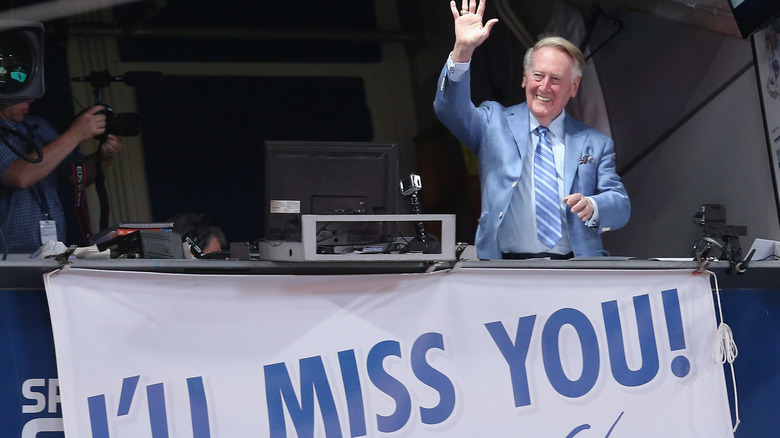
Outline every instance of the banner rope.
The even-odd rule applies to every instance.
[[[735,421],[733,429],[735,433],[740,423],[736,377],[733,363],[738,355],[738,351],[731,328],[724,322],[720,293],[718,285],[717,277],[712,271],[706,271],[713,280],[718,310],[718,317],[720,322],[718,327],[715,346],[712,357],[715,363],[719,362],[723,364],[728,363],[730,368],[733,386]]]

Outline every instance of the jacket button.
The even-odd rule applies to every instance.
[[[499,218],[500,220],[503,216],[503,212],[500,212],[499,214]]]

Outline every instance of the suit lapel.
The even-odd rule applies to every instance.
[[[511,134],[514,140],[520,157],[524,158],[527,146],[529,135],[529,110],[526,104],[520,104],[511,108],[511,111],[507,118]]]

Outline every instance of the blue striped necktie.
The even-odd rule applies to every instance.
[[[534,159],[534,180],[535,190],[537,235],[540,240],[551,249],[562,238],[558,185],[551,143],[547,135],[549,131],[546,127],[538,126],[537,131],[539,138]]]

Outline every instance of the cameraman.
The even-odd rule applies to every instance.
[[[0,198],[0,239],[5,238],[1,243],[6,251],[21,252],[34,252],[47,240],[64,241],[66,234],[64,213],[58,195],[57,187],[62,175],[69,174],[73,179],[73,171],[68,167],[75,162],[84,162],[87,185],[92,183],[98,166],[106,167],[114,156],[122,150],[123,144],[120,138],[109,134],[97,152],[85,157],[78,146],[80,142],[104,133],[106,126],[106,116],[98,113],[105,107],[95,106],[81,113],[64,133],[58,134],[49,122],[40,117],[28,114],[31,99],[20,103],[0,104]],[[39,156],[36,147],[42,154],[41,162],[35,162]],[[23,159],[19,154],[26,154],[28,160]]]

